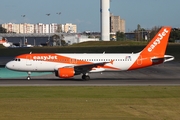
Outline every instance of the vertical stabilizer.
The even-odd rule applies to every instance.
[[[166,51],[166,49],[168,42],[171,30],[171,27],[167,26],[165,26],[160,29],[160,30],[155,36],[143,50],[142,49],[141,55],[153,55],[164,56],[164,55]]]

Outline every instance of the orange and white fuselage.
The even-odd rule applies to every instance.
[[[49,53],[35,53],[25,54],[17,56],[14,60],[7,63],[6,66],[9,69],[17,71],[24,71],[29,73],[29,75],[27,79],[30,79],[30,72],[55,72],[55,75],[61,78],[69,78],[74,76],[75,75],[83,74],[82,78],[85,79],[89,79],[88,73],[91,72],[115,71],[119,71],[132,70],[146,67],[154,65],[163,63],[174,59],[174,57],[169,55],[165,55],[165,52],[168,41],[169,36],[171,29],[171,27],[162,27],[160,31],[142,51],[138,53],[122,54],[115,54],[113,53],[109,54],[104,53],[100,54],[93,53],[95,54],[71,54]]]

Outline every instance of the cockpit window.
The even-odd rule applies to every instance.
[[[13,60],[15,61],[21,61],[21,60],[16,58],[16,59]]]

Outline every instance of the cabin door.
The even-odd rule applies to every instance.
[[[31,66],[32,64],[32,60],[30,55],[27,55],[26,58],[26,66]]]

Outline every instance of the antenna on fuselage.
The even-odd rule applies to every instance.
[[[32,52],[29,53],[32,54]]]

